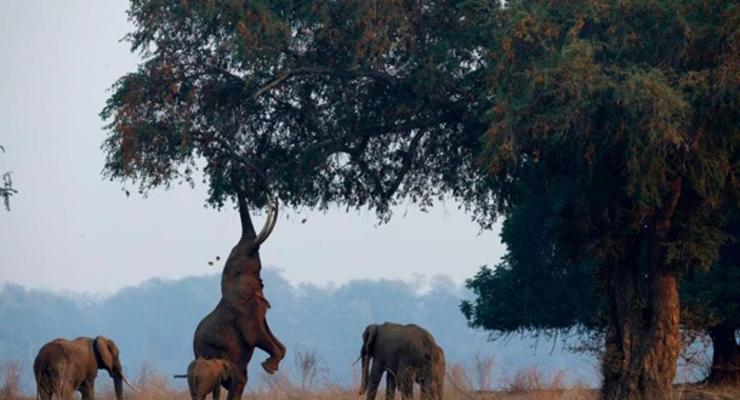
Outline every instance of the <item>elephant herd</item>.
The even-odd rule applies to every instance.
[[[213,310],[201,320],[195,331],[193,345],[195,360],[188,366],[187,375],[175,375],[187,378],[192,400],[203,400],[209,392],[218,400],[221,386],[228,390],[227,400],[240,399],[247,382],[247,368],[256,347],[264,351],[270,356],[260,364],[267,373],[274,374],[286,353],[285,347],[270,330],[266,317],[270,305],[263,293],[259,248],[273,230],[277,217],[277,202],[269,201],[267,221],[259,233],[254,230],[244,196],[237,196],[242,230],[241,238],[233,248],[224,266],[221,283],[221,298]],[[374,399],[383,374],[386,375],[386,399],[392,399],[398,389],[404,399],[411,398],[414,382],[420,385],[422,399],[441,399],[445,372],[444,353],[427,330],[413,324],[403,325],[388,323],[368,325],[363,334],[360,355],[362,362],[362,381],[360,391],[369,400]],[[37,384],[37,395],[40,400],[50,400],[54,397],[61,400],[72,399],[75,391],[80,391],[83,400],[94,400],[94,382],[99,369],[105,369],[113,379],[116,399],[122,400],[123,382],[130,386],[124,377],[119,359],[119,350],[112,340],[99,336],[95,338],[56,339],[44,345],[40,350],[34,362],[33,369]]]

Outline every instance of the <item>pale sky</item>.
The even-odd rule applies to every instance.
[[[114,0],[0,0],[0,143],[7,151],[0,155],[0,173],[10,170],[18,193],[11,200],[11,211],[0,210],[0,282],[11,282],[39,288],[103,294],[156,277],[171,279],[220,272],[224,258],[239,237],[239,221],[231,205],[220,211],[204,207],[206,186],[153,190],[147,199],[134,194],[127,198],[121,190],[121,183],[105,181],[100,174],[105,156],[99,147],[105,136],[98,115],[108,95],[107,90],[118,77],[135,69],[137,59],[120,40],[130,29],[126,14],[127,1]],[[323,285],[365,278],[416,279],[420,276],[449,275],[457,284],[474,275],[480,265],[497,263],[505,250],[496,230],[484,232],[451,201],[422,214],[413,204],[396,209],[391,223],[378,226],[374,213],[333,210],[327,213],[283,211],[274,231],[261,250],[263,265],[280,268],[292,283],[308,282]],[[223,258],[214,267],[207,264],[218,255]]]

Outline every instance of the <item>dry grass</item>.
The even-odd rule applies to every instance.
[[[674,389],[673,400],[735,400],[740,399],[740,386],[711,386],[686,384],[688,385],[676,385]]]
[[[454,389],[446,390],[445,400],[598,400],[598,391],[593,389],[571,388],[563,389],[535,389],[524,392],[492,391],[478,391],[460,392]],[[354,400],[364,399],[354,390],[338,388],[324,388],[311,392],[300,392],[281,389],[257,391],[247,390],[243,396],[245,400]],[[740,399],[740,387],[700,388],[678,386],[673,396],[673,400],[731,400]],[[186,390],[177,390],[169,388],[149,388],[142,389],[139,393],[133,393],[126,391],[124,397],[128,400],[190,400],[189,395]],[[100,393],[96,398],[100,400],[114,400],[113,394],[109,392]],[[17,400],[34,400],[29,396],[20,396]],[[380,390],[376,399],[385,399],[384,393]],[[222,392],[221,399],[225,398],[226,394]],[[415,394],[418,400],[418,389]],[[396,398],[401,398],[397,393]]]
[[[444,398],[448,400],[595,400],[599,398],[598,390],[592,389],[576,382],[569,382],[567,371],[557,371],[548,375],[535,368],[521,369],[508,376],[492,390],[493,359],[479,355],[468,364],[448,364]],[[357,400],[365,398],[357,393],[358,383],[351,389],[330,383],[327,371],[323,371],[318,358],[311,352],[306,352],[294,360],[299,373],[297,382],[293,382],[285,375],[280,373],[272,376],[263,375],[263,385],[257,389],[253,383],[247,387],[242,399],[257,400]],[[124,397],[128,400],[190,400],[188,390],[170,387],[168,378],[144,364],[131,382],[139,389],[136,393],[124,387]],[[740,387],[708,387],[693,385],[676,385],[673,400],[721,400],[740,399]],[[18,363],[6,362],[0,368],[0,400],[33,400],[28,394],[21,395],[17,387],[22,371]],[[101,379],[96,388],[98,400],[115,400],[110,384]],[[380,389],[377,398],[382,400],[386,396]],[[418,400],[419,392],[418,387],[414,396]],[[222,400],[227,394],[222,390]],[[328,377],[317,378],[325,373]]]
[[[20,383],[23,370],[20,363],[15,360],[10,360],[3,363],[0,367],[0,399],[5,400],[19,400],[21,395],[20,388]]]

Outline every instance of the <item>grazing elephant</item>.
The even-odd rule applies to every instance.
[[[210,359],[225,359],[236,366],[235,381],[227,399],[239,399],[247,382],[247,374],[246,367],[252,357],[255,346],[269,353],[269,358],[262,363],[264,370],[271,374],[278,370],[279,361],[284,358],[286,350],[282,343],[273,335],[267,323],[266,316],[267,310],[270,306],[263,294],[263,284],[260,276],[261,264],[259,253],[260,246],[270,234],[277,218],[277,203],[270,201],[267,221],[259,234],[255,234],[244,196],[238,195],[238,205],[242,228],[242,236],[229,255],[222,273],[221,287],[222,297],[214,310],[201,320],[195,331],[193,346],[195,356]]]
[[[383,373],[386,372],[386,399],[394,399],[397,386],[401,390],[402,399],[411,399],[413,395],[413,383],[419,383],[421,390],[421,399],[442,400],[445,370],[445,360],[443,350],[438,346],[430,333],[424,329],[414,324],[402,325],[387,322],[381,325],[374,324],[368,325],[363,334],[363,343],[360,356],[362,360],[362,379],[360,395],[367,391],[367,400],[374,400]],[[372,368],[370,369],[370,360],[372,360]]]
[[[73,400],[74,391],[80,391],[83,400],[94,400],[94,384],[98,369],[105,369],[113,379],[116,399],[122,400],[122,382],[128,383],[123,375],[119,357],[119,350],[113,341],[102,336],[94,338],[82,337],[73,340],[57,339],[45,344],[40,350],[34,361],[33,368],[37,386],[37,395],[40,400],[50,400],[53,396],[61,400]]]
[[[220,399],[220,388],[222,385],[228,389],[230,393],[234,391],[233,386],[237,380],[235,376],[237,370],[235,366],[227,360],[219,359],[213,359],[197,358],[188,366],[187,375],[188,384],[192,400],[204,400],[208,393],[212,393],[214,400]]]

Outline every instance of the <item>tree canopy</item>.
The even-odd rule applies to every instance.
[[[103,146],[107,155],[105,172],[109,178],[135,181],[142,192],[177,181],[193,183],[194,172],[202,160],[210,194],[208,203],[218,206],[241,190],[254,206],[262,204],[267,189],[292,206],[326,207],[331,201],[353,207],[370,206],[386,217],[389,206],[402,197],[426,204],[446,192],[461,197],[481,180],[473,160],[479,136],[468,133],[484,130],[480,117],[490,105],[478,93],[483,88],[481,32],[473,21],[479,17],[476,2],[454,1],[411,2],[399,1],[247,1],[175,2],[159,0],[132,0],[129,15],[136,29],[126,37],[144,59],[137,71],[120,78],[101,116],[108,121],[109,135]]]

